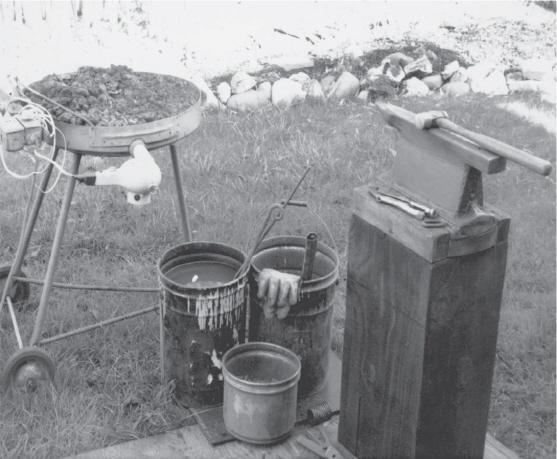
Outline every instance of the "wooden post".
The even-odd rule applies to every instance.
[[[341,406],[339,441],[359,458],[482,458],[484,448],[502,290],[505,270],[509,219],[499,213],[495,245],[487,250],[449,258],[450,237],[448,228],[426,228],[417,220],[376,202],[369,194],[367,186],[356,190],[354,209],[350,230]]]
[[[356,189],[349,238],[347,287],[339,442],[360,459],[418,458],[422,459],[483,458],[501,302],[506,266],[507,242],[510,220],[507,215],[483,203],[482,174],[504,171],[505,159],[441,129],[421,131],[413,127],[413,113],[390,107],[383,114],[388,122],[399,129],[402,135],[393,171],[368,186]],[[437,210],[441,223],[433,227],[395,207],[379,202],[369,190],[392,196],[405,197]]]

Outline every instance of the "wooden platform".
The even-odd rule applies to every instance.
[[[234,441],[213,447],[209,443],[198,425],[189,426],[164,434],[124,443],[107,448],[88,452],[66,458],[67,459],[209,459],[230,459],[234,458],[251,459],[287,459],[300,457],[307,459],[319,457],[310,452],[296,442],[297,435],[304,435],[308,428],[317,433],[317,428],[311,428],[306,424],[301,424],[296,427],[289,439],[279,445],[271,446],[257,446],[238,441]],[[484,459],[519,459],[517,455],[488,434],[485,448]],[[338,414],[325,424],[328,431],[334,439],[338,428]],[[340,451],[345,455],[345,459],[355,458],[345,451]]]

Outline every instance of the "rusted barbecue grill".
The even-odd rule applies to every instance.
[[[194,87],[197,95],[195,103],[178,115],[147,123],[118,127],[95,126],[91,123],[81,125],[55,121],[58,130],[54,151],[51,159],[55,162],[63,144],[70,157],[69,173],[54,238],[49,261],[44,280],[28,278],[22,271],[23,264],[51,175],[54,164],[50,163],[42,175],[38,191],[29,196],[28,211],[13,264],[0,266],[0,289],[2,293],[0,308],[7,304],[14,326],[19,348],[6,363],[3,378],[4,387],[33,388],[43,380],[53,380],[55,367],[52,358],[39,346],[153,311],[158,307],[156,305],[42,340],[41,333],[48,309],[49,298],[53,287],[92,290],[134,292],[158,292],[158,288],[97,286],[89,285],[71,285],[53,282],[76,182],[79,178],[80,161],[84,155],[107,157],[125,157],[134,156],[134,149],[149,156],[147,150],[169,146],[172,163],[184,240],[190,242],[191,238],[176,143],[190,134],[199,126],[201,118],[201,93],[192,83],[186,82]],[[13,304],[27,301],[29,296],[29,284],[42,284],[42,291],[31,339],[28,345],[24,346],[17,325]],[[143,196],[128,194],[128,199],[139,201]]]

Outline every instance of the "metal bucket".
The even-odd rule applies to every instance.
[[[228,351],[223,358],[222,365],[224,377],[224,395],[223,414],[225,425],[230,434],[243,441],[259,444],[270,444],[278,442],[286,438],[294,428],[296,420],[297,394],[297,385],[300,378],[301,364],[299,358],[292,352],[278,345],[254,342],[240,345]]]
[[[245,329],[247,305],[249,300],[249,289],[247,274],[232,282],[234,275],[245,259],[244,253],[225,245],[211,242],[194,242],[177,246],[167,251],[157,263],[160,288],[161,314],[161,369],[163,381],[175,381],[175,394],[180,401],[190,407],[214,406],[222,403],[223,395],[222,359],[227,350],[245,341]]]
[[[258,341],[274,343],[291,350],[300,358],[302,366],[298,392],[299,396],[306,396],[316,393],[326,385],[328,372],[333,310],[332,305],[339,276],[339,261],[336,252],[322,242],[318,242],[313,269],[313,278],[302,282],[300,299],[289,311],[287,317],[281,320],[277,318],[266,319],[261,306],[265,300],[257,298],[257,279],[262,269],[269,268],[285,272],[301,274],[305,252],[306,237],[282,236],[263,240],[252,259],[250,279],[252,286],[249,326],[249,341]]]

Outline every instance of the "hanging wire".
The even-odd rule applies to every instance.
[[[4,154],[4,150],[0,148],[0,159],[4,168],[9,175],[21,180],[27,179],[35,175],[39,175],[45,172],[49,163],[56,167],[58,174],[52,186],[47,190],[39,190],[46,194],[51,192],[56,186],[61,175],[72,176],[74,175],[68,172],[64,168],[67,156],[67,144],[66,139],[62,131],[56,127],[54,120],[50,112],[42,106],[38,105],[23,97],[14,97],[10,99],[9,103],[16,102],[20,102],[25,104],[18,114],[25,118],[31,118],[39,122],[43,131],[47,133],[51,140],[51,156],[49,157],[42,154],[36,149],[29,156],[35,165],[36,165],[36,158],[46,163],[40,170],[36,167],[34,171],[25,175],[19,174],[10,169],[7,164]],[[56,142],[56,132],[60,133],[64,143],[64,152],[61,165],[54,161],[52,157],[57,147]]]

